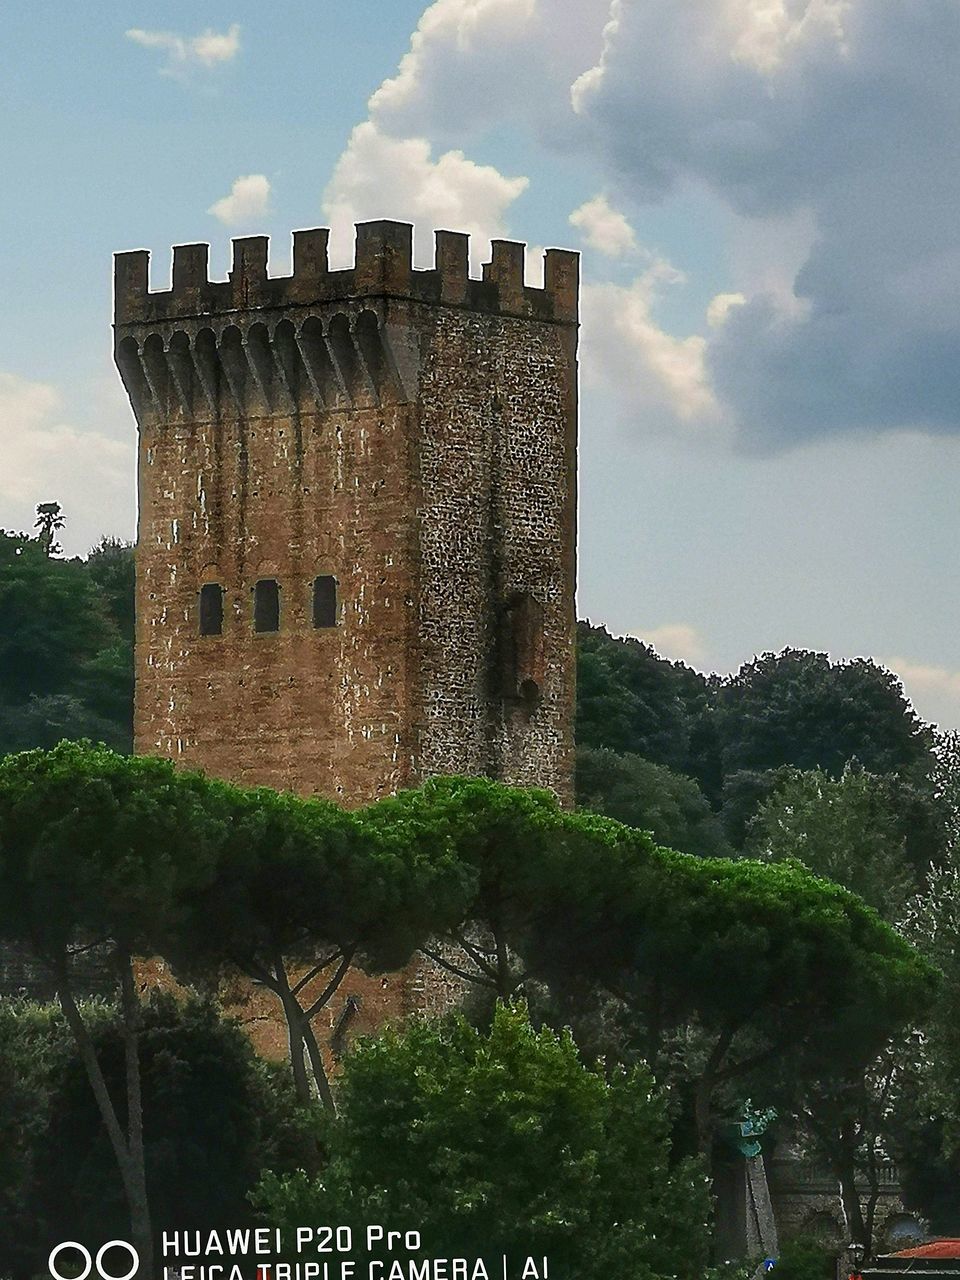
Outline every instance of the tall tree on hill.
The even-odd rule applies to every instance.
[[[37,516],[35,526],[38,530],[38,541],[46,556],[50,557],[60,553],[62,549],[56,541],[56,534],[65,526],[65,520],[59,503],[55,502],[40,503],[36,508]]]
[[[25,702],[31,695],[43,696],[70,692],[78,668],[93,657],[116,637],[104,602],[95,584],[90,581],[80,561],[64,561],[48,557],[40,543],[21,534],[0,535],[0,701],[9,704]]]
[[[865,658],[832,664],[827,654],[786,648],[780,654],[766,653],[744,666],[720,685],[717,698],[717,725],[724,773],[727,777],[739,771],[766,771],[786,765],[805,770],[820,768],[832,777],[839,777],[848,761],[855,759],[868,771],[882,775],[896,773],[926,775],[932,766],[932,732],[912,711],[897,676]]]
[[[133,664],[132,649],[132,550],[119,544],[103,542],[87,562],[50,557],[43,542],[20,534],[0,533],[0,753],[51,746],[63,738],[100,740],[119,750],[132,749]]]
[[[652,647],[634,638],[615,639],[605,629],[582,622],[578,624],[577,745],[634,754],[696,778],[708,792],[719,783],[711,744],[712,730],[710,720],[711,682],[689,667],[662,659]]]

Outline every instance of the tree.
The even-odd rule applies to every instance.
[[[206,1229],[249,1224],[252,1212],[246,1197],[262,1170],[318,1169],[316,1116],[296,1106],[287,1076],[258,1059],[249,1040],[235,1023],[221,1019],[213,1006],[193,998],[183,1001],[155,993],[144,1007],[140,1034],[143,1081],[145,1151],[152,1206],[160,1220],[186,1228]],[[3,1276],[28,1280],[40,1273],[53,1245],[65,1238],[88,1239],[126,1235],[124,1196],[108,1141],[71,1036],[58,1006],[0,1000],[0,1253]],[[123,1027],[115,1006],[99,1001],[81,1006],[111,1091],[121,1092],[124,1072]]]
[[[176,770],[170,762],[144,757],[126,757],[84,744],[63,743],[49,752],[33,751],[0,759],[0,938],[27,945],[53,974],[63,1015],[74,1038],[117,1163],[129,1213],[133,1242],[141,1253],[144,1280],[153,1277],[151,1219],[146,1180],[139,1045],[141,1010],[134,979],[133,957],[162,953],[191,895],[200,892],[212,874],[225,826],[202,776]],[[124,1072],[121,1087],[111,1087],[76,996],[71,961],[76,949],[94,945],[109,949],[117,973],[123,1037]]]
[[[159,1222],[205,1231],[252,1224],[252,1212],[247,1197],[265,1168],[279,1172],[317,1168],[316,1117],[296,1106],[287,1073],[279,1077],[259,1061],[249,1039],[235,1022],[222,1019],[212,1003],[155,994],[143,1007],[139,1034],[142,1081],[145,1161],[153,1216]],[[37,1271],[53,1244],[67,1237],[80,1240],[124,1235],[125,1203],[116,1165],[80,1060],[73,1054],[63,1057],[52,1077],[48,1121],[36,1144],[36,1188],[31,1209],[48,1226],[37,1261]],[[115,1010],[109,1008],[93,1027],[92,1036],[110,1092],[122,1093],[125,1070],[123,1025]]]
[[[347,1060],[340,1086],[340,1114],[327,1131],[331,1162],[321,1178],[265,1176],[254,1201],[266,1220],[288,1228],[306,1222],[342,1222],[357,1229],[372,1221],[398,1227],[415,1222],[433,1255],[487,1259],[489,1275],[497,1274],[502,1252],[518,1264],[526,1256],[548,1256],[551,1271],[592,1279],[618,1274],[691,1280],[702,1272],[708,1247],[708,1196],[703,1172],[696,1161],[671,1159],[668,1113],[647,1069],[594,1071],[582,1065],[570,1035],[532,1029],[523,1006],[498,1005],[489,1035],[482,1035],[458,1015],[440,1023],[420,1022],[359,1044]]]
[[[0,705],[0,755],[39,748],[52,748],[65,739],[76,741],[88,739],[100,742],[118,752],[129,752],[132,745],[132,736],[129,728],[111,718],[95,714],[80,698],[67,694],[51,694],[43,696],[33,695],[24,703],[13,706]]]
[[[694,1028],[697,1045],[688,1058],[700,1148],[706,1156],[712,1144],[716,1095],[788,1056],[796,1077],[812,1079],[866,1066],[892,1035],[930,999],[932,970],[853,894],[814,877],[799,865],[693,857],[657,847],[647,834],[598,815],[563,813],[548,793],[520,791],[481,779],[440,778],[370,808],[370,820],[412,825],[419,844],[447,846],[472,869],[475,888],[458,923],[447,933],[448,948],[427,947],[435,962],[503,997],[517,992],[530,977],[545,982],[555,991],[592,985],[616,998],[633,1021],[643,1056],[656,1065],[670,1048],[669,1036]]]
[[[50,557],[60,553],[62,549],[55,539],[55,534],[64,527],[65,521],[60,504],[56,502],[40,503],[36,508],[37,516],[35,526],[38,530],[38,541],[46,556]]]
[[[785,765],[804,770],[819,768],[836,779],[853,758],[874,774],[926,773],[932,765],[932,732],[919,719],[906,699],[898,677],[868,659],[858,658],[848,662],[831,663],[827,654],[786,648],[780,654],[765,653],[722,682],[717,699],[717,725],[725,777],[740,770],[764,771]]]
[[[718,783],[710,720],[711,682],[682,663],[672,663],[660,657],[652,647],[632,637],[617,640],[604,629],[582,621],[577,626],[578,662],[576,738],[579,746],[640,755],[654,762],[697,778],[709,795]]]
[[[936,974],[917,954],[853,894],[815,878],[795,863],[766,865],[748,860],[701,859],[653,847],[609,829],[607,845],[592,867],[585,859],[565,877],[561,874],[539,920],[544,939],[555,938],[556,963],[542,942],[538,953],[544,977],[561,983],[570,963],[563,943],[573,935],[577,971],[614,995],[635,1021],[646,1059],[656,1065],[669,1045],[668,1033],[682,1027],[696,1027],[698,1048],[688,1059],[700,1150],[706,1155],[712,1145],[717,1091],[788,1058],[795,1078],[811,1080],[865,1069],[889,1039],[930,1003]]]
[[[579,806],[651,832],[658,843],[687,853],[728,857],[732,852],[719,822],[697,783],[692,779],[635,754],[620,754],[604,748],[580,747],[576,759],[576,793]]]
[[[86,562],[49,557],[43,541],[0,532],[0,754],[54,744],[63,737],[99,739],[115,749],[129,751],[132,746],[133,671],[132,637],[133,593],[131,548],[104,541]]]
[[[192,897],[168,950],[179,973],[193,978],[216,977],[232,969],[272,992],[281,1006],[288,1030],[291,1067],[298,1097],[303,1104],[312,1098],[303,1051],[309,1059],[314,1085],[327,1108],[335,1106],[314,1025],[317,1014],[330,1003],[352,965],[373,973],[399,969],[431,932],[460,914],[465,875],[443,846],[414,840],[409,826],[369,823],[329,802],[261,789],[247,790],[213,783],[227,819],[227,836],[210,881]]]
[[[960,845],[957,841],[958,793],[956,770],[958,738],[951,733],[941,744],[939,792],[947,811],[947,826],[953,838],[943,864],[931,867],[924,890],[909,905],[902,929],[924,955],[940,968],[943,978],[930,1017],[918,1020],[924,1035],[914,1071],[906,1077],[892,1111],[892,1143],[903,1178],[906,1197],[930,1219],[934,1231],[952,1235],[960,1231],[960,992]]]
[[[456,913],[445,922],[436,918],[431,939],[421,948],[432,961],[464,981],[484,988],[503,999],[513,998],[529,977],[539,977],[548,952],[556,965],[560,950],[570,966],[576,966],[579,930],[595,928],[603,908],[616,893],[615,877],[619,866],[608,854],[607,846],[625,835],[631,842],[653,846],[648,836],[590,813],[566,814],[550,792],[506,786],[484,778],[434,777],[421,786],[375,803],[365,813],[365,820],[378,829],[408,831],[420,849],[448,850],[466,872]],[[556,937],[544,933],[541,923],[555,894],[566,904],[576,899]]]
[[[135,608],[135,550],[132,544],[114,538],[104,537],[91,549],[85,563],[88,576],[98,587],[107,605],[108,610],[122,640],[131,646],[134,638]]]
[[[38,1271],[41,1239],[47,1225],[36,1201],[37,1153],[48,1123],[55,1076],[70,1052],[69,1035],[57,1008],[21,1000],[0,1000],[0,1255],[3,1259],[4,1271],[16,1280],[30,1280]]]
[[[896,922],[917,886],[906,854],[899,816],[892,808],[884,781],[857,767],[847,766],[836,781],[822,770],[794,771],[760,809],[751,826],[747,852],[772,863],[793,859],[806,865],[813,873],[850,888],[889,921]]]
[[[91,658],[114,637],[111,623],[96,585],[86,576],[82,563],[48,558],[41,544],[22,535],[4,534],[0,536],[0,701],[13,704],[25,701],[29,696],[68,692],[78,665]]]

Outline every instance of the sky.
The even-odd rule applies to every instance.
[[[536,284],[544,246],[582,251],[579,613],[619,635],[635,635],[703,670],[727,671],[785,645],[874,658],[896,670],[920,714],[946,728],[960,727],[960,160],[960,0],[380,0],[209,0],[205,3],[38,0],[5,11],[0,61],[0,282],[0,528],[30,529],[37,502],[58,500],[66,512],[65,553],[82,554],[103,535],[135,536],[135,424],[111,359],[111,255],[119,249],[150,248],[153,288],[168,287],[173,243],[209,241],[214,276],[226,277],[232,235],[270,234],[270,271],[287,272],[293,228],[330,225],[333,265],[350,263],[354,221],[388,216],[414,223],[417,265],[428,266],[435,227],[469,231],[475,271],[497,235],[528,242],[528,280]]]

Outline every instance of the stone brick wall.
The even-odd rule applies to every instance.
[[[437,772],[482,773],[572,796],[577,276],[575,255],[549,251],[544,290],[524,287],[522,246],[497,241],[482,282],[467,278],[467,237],[439,232],[435,270],[412,271],[410,227],[379,222],[359,226],[356,267],[347,273],[326,270],[326,232],[296,233],[294,276],[277,281],[267,276],[265,239],[238,240],[229,282],[206,280],[207,246],[176,248],[172,291],[149,293],[145,253],[117,255],[117,360],[140,426],[136,745],[236,781],[284,787],[359,803]],[[310,586],[319,574],[338,581],[338,625],[317,630],[311,617]],[[279,583],[280,630],[259,634],[253,627],[253,590],[260,579]],[[198,594],[205,583],[223,589],[223,634],[200,635]]]
[[[514,784],[547,786],[571,800],[573,696],[573,549],[575,494],[570,442],[574,369],[563,331],[556,326],[454,311],[442,314],[427,346],[421,380],[420,469],[422,504],[420,525],[421,597],[419,629],[421,700],[425,715],[417,768],[421,775],[448,772],[484,773]],[[535,602],[537,635],[530,654],[517,656],[514,636],[516,605],[525,598]],[[525,679],[536,685],[525,698],[521,687]]]

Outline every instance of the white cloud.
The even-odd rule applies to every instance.
[[[729,291],[745,297],[711,332],[702,358],[714,393],[745,446],[767,452],[833,433],[889,430],[960,431],[960,285],[960,224],[952,213],[960,202],[960,176],[952,142],[960,130],[960,12],[954,0],[926,0],[920,7],[889,0],[613,0],[601,57],[572,86],[572,105],[612,186],[634,205],[693,189],[710,192],[735,219],[725,250],[736,254],[732,239],[781,241],[782,257],[764,279],[745,279],[732,270]]]
[[[471,233],[473,258],[486,251],[485,240],[503,235],[505,212],[529,185],[526,177],[507,178],[492,166],[477,164],[455,149],[433,158],[430,143],[422,138],[397,138],[386,135],[370,120],[354,129],[346,149],[339,159],[324,195],[323,208],[331,227],[331,241],[334,257],[343,262],[351,261],[355,222],[375,218],[393,218],[414,223],[420,233],[418,256],[427,254],[426,265],[432,265],[432,232],[439,227]]]
[[[787,59],[804,46],[822,41],[833,44],[841,51],[846,51],[844,19],[854,0],[810,0],[799,6],[786,0],[728,0],[725,16],[730,29],[731,57],[768,75],[778,71]]]
[[[922,717],[949,727],[960,723],[960,670],[953,670],[941,666],[924,664],[902,657],[894,657],[882,664],[898,675],[902,682],[906,693]]]
[[[369,101],[370,116],[384,129],[407,136],[426,134],[452,140],[485,129],[493,120],[532,120],[544,136],[555,138],[569,126],[568,94],[570,81],[598,56],[609,0],[442,0],[435,0],[423,13],[396,75],[384,81]]]
[[[163,50],[167,55],[167,61],[163,69],[163,74],[180,75],[192,66],[210,69],[217,65],[231,61],[240,50],[240,26],[233,23],[226,32],[219,33],[209,29],[193,37],[188,37],[169,31],[132,28],[125,32],[127,38],[143,47]]]
[[[260,173],[239,177],[233,182],[230,193],[213,204],[207,211],[228,226],[235,226],[254,221],[266,215],[269,210],[271,187],[268,178]]]
[[[637,633],[637,638],[654,647],[660,655],[672,660],[679,660],[692,664],[704,662],[706,650],[704,639],[696,627],[686,623],[674,623],[646,629]]]
[[[681,429],[694,433],[715,432],[721,425],[719,409],[711,388],[704,360],[706,340],[698,334],[677,338],[660,327],[653,314],[663,286],[682,284],[685,276],[663,259],[656,258],[628,287],[610,283],[584,286],[582,300],[583,342],[583,382],[615,396],[622,414],[642,433],[656,433]]]
[[[729,292],[715,295],[707,306],[706,318],[709,326],[713,328],[721,326],[726,320],[733,307],[744,305],[747,300],[744,294],[737,292]]]
[[[587,243],[604,254],[613,257],[624,255],[636,248],[635,232],[624,215],[611,207],[605,195],[600,194],[580,206],[569,215],[569,222],[582,232]]]
[[[435,62],[446,61],[448,52],[473,61],[487,48],[515,44],[528,30],[536,13],[536,0],[437,0],[424,11],[412,36],[409,50],[402,59],[396,75],[384,81],[370,99],[370,113],[398,113],[409,107],[424,91],[425,82],[435,70]]]
[[[47,384],[29,381],[9,372],[0,376],[0,527],[32,530],[36,503],[59,500],[68,518],[67,539],[77,551],[91,544],[103,533],[118,532],[128,537],[132,513],[135,429],[131,426],[127,443],[116,440],[96,430],[84,430],[61,418],[62,401],[57,389]]]

